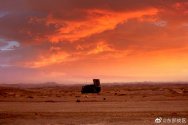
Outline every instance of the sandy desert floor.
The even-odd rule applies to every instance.
[[[102,90],[100,94],[81,94],[80,92],[81,86],[62,86],[40,87],[9,87],[1,84],[0,91],[0,125],[156,125],[155,120],[156,118],[161,117],[162,121],[159,125],[171,125],[169,124],[178,125],[184,125],[188,124],[188,84],[163,84],[150,85],[144,84],[126,84],[122,85],[103,85]],[[174,122],[172,119],[176,120]],[[171,119],[170,121],[167,120]]]

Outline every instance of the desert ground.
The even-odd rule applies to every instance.
[[[178,125],[183,125],[188,124],[188,84],[186,83],[182,84],[178,83],[163,83],[159,84],[155,83],[137,83],[133,84],[106,84],[102,85],[102,89],[101,93],[97,94],[80,94],[81,85],[72,85],[68,86],[64,85],[42,86],[32,86],[3,85],[5,84],[0,85],[0,125],[156,125],[155,120],[156,118],[161,117],[162,121],[159,125],[171,125],[169,124]],[[164,121],[164,119],[183,119],[184,117],[184,121]]]

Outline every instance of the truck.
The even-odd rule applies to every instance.
[[[82,94],[87,93],[100,93],[101,89],[100,83],[100,79],[93,79],[93,84],[86,85],[82,86],[81,92]]]

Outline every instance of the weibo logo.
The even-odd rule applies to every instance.
[[[159,124],[160,123],[162,122],[162,118],[160,117],[159,117],[155,119],[155,123]]]

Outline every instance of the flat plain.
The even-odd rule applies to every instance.
[[[64,85],[42,86],[33,86],[0,85],[0,125],[155,125],[155,119],[159,117],[164,119],[168,119],[177,118],[175,119],[184,118],[187,120],[182,123],[165,123],[164,121],[160,123],[161,125],[166,124],[168,125],[171,124],[175,125],[188,124],[188,114],[188,84],[172,83],[165,83],[161,84],[155,83],[137,83],[133,84],[108,84],[102,85],[102,89],[101,93],[97,94],[80,94],[81,85],[72,85],[68,86]]]

